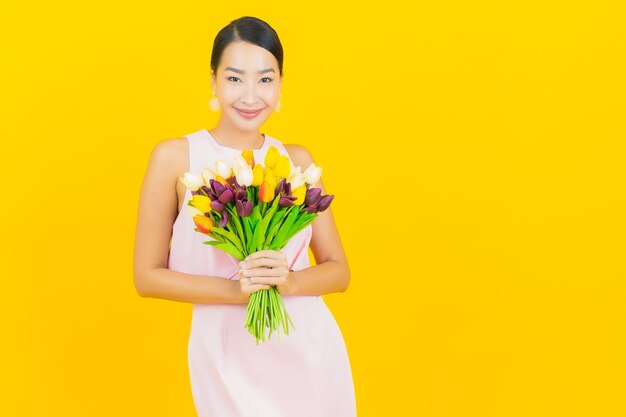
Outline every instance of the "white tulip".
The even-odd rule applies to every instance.
[[[322,170],[322,168],[315,165],[315,163],[311,163],[307,169],[303,173],[306,178],[306,182],[311,185],[316,185],[319,180],[321,176]]]
[[[253,173],[252,169],[246,164],[244,165],[240,166],[238,171],[235,175],[237,183],[240,185],[249,186],[252,184],[253,178]]]
[[[288,180],[289,183],[292,191],[299,187],[305,183],[306,179],[305,175],[301,172],[300,173],[300,169],[299,165],[296,169],[296,172],[293,173]]]
[[[233,159],[232,168],[232,169],[235,175],[236,176],[241,167],[246,166],[248,165],[246,160],[240,155],[238,155]]]
[[[204,186],[203,180],[202,178],[196,175],[189,172],[185,172],[183,177],[180,177],[180,180],[184,183],[186,187],[193,191],[197,191],[203,184]]]
[[[218,175],[225,179],[231,178],[232,174],[232,169],[229,165],[222,161],[217,161],[216,164],[216,171]]]
[[[204,168],[201,173],[204,181],[205,185],[210,188],[210,181],[211,179],[215,179],[217,174],[213,171],[207,168]]]
[[[296,174],[300,174],[301,172],[301,168],[302,167],[298,166],[293,169],[292,169],[290,174],[288,178],[289,179],[293,178]]]

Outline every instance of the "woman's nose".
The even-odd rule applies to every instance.
[[[242,102],[248,104],[254,104],[256,95],[255,90],[255,86],[253,85],[249,85],[251,86],[247,86],[243,94],[242,98]]]

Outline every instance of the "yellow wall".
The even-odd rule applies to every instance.
[[[626,414],[625,392],[625,143],[624,101],[625,47],[624,11],[616,1],[429,1],[409,9],[409,1],[225,2],[20,2],[0,12],[0,77],[2,84],[2,288],[0,298],[3,335],[0,416],[194,416],[185,358],[191,305],[139,297],[133,288],[132,255],[138,194],[150,151],[156,142],[214,126],[217,117],[207,106],[210,96],[209,62],[213,39],[219,29],[238,16],[251,15],[265,19],[278,31],[286,52],[281,114],[272,116],[262,130],[284,142],[305,144],[322,167],[328,192],[337,195],[332,207],[351,264],[352,283],[348,293],[325,296],[345,336],[355,377],[359,416],[617,416]]]

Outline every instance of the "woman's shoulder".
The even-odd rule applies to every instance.
[[[306,169],[310,164],[314,162],[313,156],[309,150],[304,146],[300,144],[292,143],[282,143],[288,153],[290,158],[295,166],[300,166],[302,170]]]
[[[181,169],[185,170],[188,165],[188,142],[186,137],[176,137],[174,138],[170,138],[162,139],[155,144],[152,149],[150,159],[152,163],[164,168],[174,169],[178,173]]]

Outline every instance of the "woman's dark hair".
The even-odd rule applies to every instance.
[[[273,54],[277,61],[279,70],[281,77],[283,74],[283,49],[277,33],[269,24],[259,18],[248,16],[244,16],[232,21],[218,32],[214,41],[211,59],[211,68],[216,74],[224,49],[231,43],[237,41],[245,41],[261,47]]]

